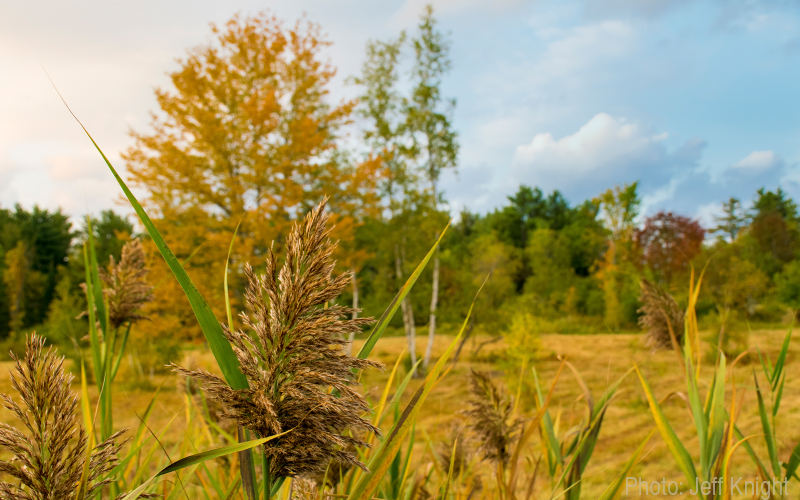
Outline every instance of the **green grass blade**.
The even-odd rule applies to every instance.
[[[770,424],[761,390],[754,372],[754,378],[760,418],[771,465],[776,478],[780,473],[780,466],[773,432]]]
[[[247,497],[252,500],[256,498],[256,480],[255,463],[252,451],[250,449],[239,452],[239,462],[242,481]],[[223,281],[225,304],[228,326],[231,331],[234,327],[232,311],[229,294],[228,279],[228,271],[230,259],[234,245],[238,230],[244,217],[244,214],[240,219],[235,228],[229,247],[225,262]],[[238,425],[237,433],[238,441],[243,442],[249,440],[249,432]]]
[[[653,429],[642,442],[631,457],[626,463],[622,471],[611,484],[610,484],[599,498],[599,500],[618,500],[621,496],[624,490],[623,485],[627,478],[631,470],[638,462],[643,452],[645,447],[657,429]]]
[[[541,422],[541,426],[546,438],[542,441],[547,453],[548,467],[550,471],[554,471],[563,464],[563,458],[561,454],[561,448],[555,433],[551,416],[549,410],[545,409]],[[534,383],[537,397],[536,401],[539,408],[542,409],[544,397],[540,387],[537,370],[533,366],[532,370],[534,377]]]
[[[87,311],[89,326],[90,349],[92,354],[92,370],[96,384],[100,385],[102,380],[102,362],[100,346],[98,334],[96,327],[97,322],[96,315],[97,310],[94,306],[94,289],[91,275],[89,254],[86,242],[83,247],[83,252],[85,268],[85,280],[86,288],[85,292],[87,303]]]
[[[445,484],[443,493],[441,497],[442,500],[447,500],[449,493],[450,487],[453,477],[454,466],[456,457],[456,450],[458,439],[457,436],[454,441],[449,468]]]
[[[691,485],[696,483],[698,476],[690,455],[674,431],[664,415],[648,383],[641,372],[635,364],[636,371],[646,395],[646,397],[658,429],[667,447],[673,455],[677,462],[678,467],[687,479]]]
[[[101,330],[107,334],[108,324],[102,284],[99,277],[99,269],[96,252],[93,229],[91,222],[91,218],[87,215],[87,240],[89,263],[88,273],[90,277],[93,289],[93,299],[101,325]]]
[[[786,473],[785,477],[790,478],[794,476],[798,469],[798,466],[800,466],[800,443],[799,441],[792,451],[790,458],[786,465]]]
[[[773,404],[772,411],[773,418],[776,417],[779,411],[780,405],[782,399],[782,395],[785,382],[786,374],[784,373],[780,380],[780,382],[778,385],[777,391],[775,395]]]
[[[408,279],[375,325],[372,331],[366,341],[357,355],[358,359],[366,359],[392,319],[403,301],[434,254],[449,227],[451,222],[448,222],[447,226],[443,229],[439,237],[433,246]]]
[[[88,480],[90,469],[90,465],[91,453],[94,446],[94,439],[95,435],[93,427],[93,422],[88,392],[88,386],[86,377],[85,366],[81,359],[81,407],[84,420],[84,424],[88,437],[86,444],[86,456],[84,460],[84,465],[78,489],[76,496],[76,500],[84,500],[87,489]]]
[[[780,352],[775,364],[775,366],[770,379],[772,390],[775,391],[777,387],[778,382],[781,378],[787,355],[792,333],[792,328],[790,327],[786,335]]]
[[[422,385],[414,395],[404,410],[401,416],[394,424],[387,438],[376,452],[369,464],[370,472],[361,476],[359,480],[348,497],[348,500],[370,500],[377,489],[414,422],[418,413],[437,380],[453,350],[463,335],[475,304],[474,299],[466,318],[457,336],[437,362],[431,371],[426,377]]]
[[[726,358],[724,354],[720,354],[717,369],[714,378],[714,382],[709,407],[708,436],[703,473],[706,480],[712,479],[712,465],[716,460],[719,454],[726,432],[726,415],[725,402]]]
[[[751,459],[758,469],[760,474],[763,474],[763,477],[769,477],[769,473],[766,467],[748,442],[744,441],[743,445]],[[739,429],[737,425],[734,425],[735,435],[738,440],[742,440],[744,436],[740,429]]]
[[[245,389],[249,387],[246,377],[242,373],[237,359],[230,344],[224,336],[220,324],[184,269],[181,265],[152,221],[101,149],[80,121],[71,110],[62,97],[62,101],[84,131],[110,170],[137,214],[185,293],[195,315],[226,381],[233,389]]]
[[[126,495],[122,500],[134,500],[152,484],[159,478],[169,473],[174,472],[189,467],[195,466],[206,461],[216,458],[245,450],[250,449],[282,436],[292,431],[291,429],[282,433],[263,438],[235,444],[209,450],[182,458],[170,464],[163,468],[137,488]]]
[[[111,381],[113,382],[115,379],[123,357],[128,341],[131,328],[131,323],[129,322],[122,339],[120,348],[114,362],[111,374]]]

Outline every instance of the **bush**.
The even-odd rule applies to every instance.
[[[524,359],[530,359],[536,356],[541,349],[541,344],[540,337],[542,324],[541,320],[530,313],[526,311],[517,311],[512,317],[510,326],[505,336],[507,346],[507,353],[510,359],[520,362]]]

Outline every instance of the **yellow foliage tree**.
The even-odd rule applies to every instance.
[[[231,290],[240,290],[237,275],[245,261],[257,268],[270,248],[279,254],[291,223],[328,195],[339,228],[334,236],[344,241],[351,239],[355,227],[377,202],[369,194],[382,166],[373,158],[359,164],[348,160],[336,148],[342,126],[349,122],[354,102],[328,103],[328,86],[336,71],[321,58],[321,50],[328,45],[316,23],[298,22],[289,28],[273,16],[263,13],[250,17],[236,16],[222,27],[212,25],[213,42],[190,50],[186,58],[178,61],[179,69],[170,75],[174,90],[155,90],[160,112],[152,116],[151,133],[132,132],[136,144],[124,154],[132,184],[148,193],[143,202],[177,257],[188,260],[186,270],[219,318],[225,318],[222,282],[226,253],[237,223],[243,218],[231,263]],[[161,283],[148,313],[158,318],[151,327],[152,334],[176,335],[175,328],[191,339],[200,334],[176,282],[170,278],[167,267],[153,261],[153,283]],[[350,268],[360,259],[354,258],[342,263]]]

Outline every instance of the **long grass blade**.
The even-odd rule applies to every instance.
[[[188,456],[171,463],[163,468],[137,488],[126,495],[122,500],[134,500],[152,484],[166,474],[199,464],[212,459],[253,448],[280,437],[292,431],[293,428],[282,433],[259,439],[243,442],[209,450]]]
[[[366,359],[369,355],[377,342],[394,316],[401,304],[436,251],[452,221],[452,219],[441,232],[440,236],[397,294],[376,324],[362,347],[357,355],[358,359]]]
[[[348,497],[349,500],[369,500],[378,488],[386,472],[400,448],[406,435],[410,430],[418,414],[428,395],[437,381],[447,360],[464,333],[475,303],[474,298],[472,304],[457,336],[437,362],[392,428],[387,438],[376,452],[369,464],[370,472],[362,476],[356,484]]]
[[[230,344],[224,336],[220,324],[208,304],[202,296],[142,206],[123,180],[91,135],[72,111],[59,93],[60,97],[70,113],[83,130],[101,156],[139,217],[142,223],[184,291],[224,377],[230,386],[235,389],[245,389],[249,387],[247,380],[241,370],[237,359]]]
[[[668,448],[676,460],[678,466],[689,482],[689,484],[695,484],[697,480],[698,476],[690,455],[674,431],[664,415],[648,383],[638,367],[634,365],[642,386],[644,390],[658,429]]]
[[[538,411],[528,425],[527,429],[523,432],[516,445],[510,463],[510,468],[508,484],[510,485],[509,491],[515,491],[517,478],[518,464],[522,450],[529,440],[539,427],[541,420],[546,413],[557,383],[565,365],[566,359],[562,359],[561,363],[552,383],[547,396],[540,406]]]
[[[658,428],[653,428],[626,463],[622,471],[606,489],[599,498],[599,500],[618,500],[621,496],[624,490],[623,487],[623,482],[625,482],[631,470],[639,461],[645,447]]]
[[[775,440],[773,430],[770,424],[761,390],[754,372],[754,378],[760,419],[769,456],[771,465],[776,478],[780,473],[780,464],[778,458]]]

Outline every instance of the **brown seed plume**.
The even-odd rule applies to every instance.
[[[250,332],[223,330],[231,344],[249,384],[246,390],[233,389],[222,379],[207,372],[188,370],[175,366],[176,370],[199,380],[208,397],[225,404],[224,416],[264,437],[291,430],[288,434],[265,444],[272,477],[293,477],[320,472],[332,460],[365,468],[353,450],[353,446],[365,446],[364,441],[347,434],[359,435],[356,431],[379,432],[362,415],[370,411],[364,397],[354,389],[356,370],[381,366],[375,362],[354,358],[348,354],[346,338],[372,322],[371,318],[350,319],[354,310],[336,305],[327,306],[350,284],[349,272],[333,278],[334,262],[331,255],[336,245],[329,238],[328,219],[324,201],[301,222],[294,225],[287,240],[287,256],[281,269],[271,249],[266,260],[266,274],[256,275],[248,264],[245,269],[248,284],[245,296],[249,314],[240,314],[243,322]]]
[[[100,269],[99,276],[104,286],[104,294],[108,300],[109,310],[109,321],[114,328],[118,328],[126,322],[134,322],[147,318],[138,312],[146,303],[152,301],[152,287],[145,281],[149,271],[146,265],[145,254],[141,242],[137,239],[132,239],[125,244],[122,249],[120,262],[116,263],[113,256],[110,257],[110,262],[107,269]]]
[[[639,324],[646,332],[644,341],[647,346],[654,350],[673,348],[670,326],[679,347],[681,345],[684,329],[684,321],[685,311],[679,305],[672,295],[658,285],[642,278],[640,300],[642,305],[639,311],[642,315],[639,319]]]
[[[0,498],[7,500],[73,500],[82,475],[88,438],[84,429],[79,425],[76,413],[79,398],[69,390],[73,377],[63,371],[63,357],[57,357],[52,348],[44,351],[44,338],[33,334],[27,338],[24,360],[11,353],[15,365],[11,377],[12,386],[18,394],[22,405],[6,394],[0,394],[0,403],[14,414],[24,425],[22,430],[0,422],[0,446],[12,454],[12,460],[0,460],[0,472],[15,478],[13,483],[0,481]],[[90,497],[113,479],[104,476],[119,463],[119,451],[121,444],[116,441],[125,431],[113,435],[92,450],[86,497]],[[155,498],[150,495],[143,495],[139,498]]]
[[[492,383],[487,373],[471,370],[469,381],[469,397],[467,402],[469,409],[463,413],[468,417],[468,426],[475,436],[479,451],[483,459],[506,465],[510,457],[510,449],[516,439],[522,422],[518,420],[512,422],[513,398],[501,386]]]

